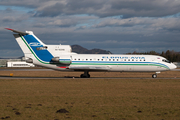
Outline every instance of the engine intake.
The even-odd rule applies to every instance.
[[[52,61],[61,63],[62,64],[68,65],[71,64],[72,60],[71,62],[71,57],[69,56],[59,56],[61,57],[56,57],[52,58]]]

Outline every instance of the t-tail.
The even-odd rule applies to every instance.
[[[34,35],[32,31],[28,31],[24,32],[17,31],[9,28],[4,28],[11,31],[16,33],[18,34],[14,34],[14,36],[15,38],[22,50],[26,59],[26,62],[37,64],[36,63],[39,65],[39,63],[42,64],[49,64],[52,60],[53,56],[47,49],[47,48],[46,44],[45,44]]]

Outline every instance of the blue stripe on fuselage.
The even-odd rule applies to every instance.
[[[117,65],[115,64],[147,64],[151,65],[155,64],[156,65],[160,65],[165,67],[169,69],[171,69],[166,65],[161,63],[155,62],[128,62],[114,61],[72,61],[72,63],[96,63],[109,64],[109,63]]]

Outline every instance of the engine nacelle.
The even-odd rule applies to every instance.
[[[72,60],[71,62],[71,56],[59,56],[61,57],[56,57],[52,58],[52,61],[61,63],[62,64],[68,65],[71,64]]]
[[[29,59],[24,60],[28,63],[33,63],[33,59],[29,58]]]

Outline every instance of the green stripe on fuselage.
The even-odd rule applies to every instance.
[[[170,69],[167,67],[162,65],[154,64],[129,64],[125,63],[127,64],[121,63],[123,64],[117,63],[71,63],[71,65],[119,65],[117,66],[123,65],[136,66],[156,66],[163,67],[167,69]]]

